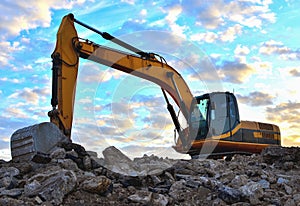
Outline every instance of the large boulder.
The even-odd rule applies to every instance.
[[[64,197],[75,188],[77,181],[77,180],[76,176],[74,172],[70,170],[65,170],[63,169],[61,170],[48,173],[39,174],[35,175],[29,179],[24,187],[24,192],[26,196],[31,197],[38,196],[44,200],[48,201],[55,205],[58,205],[62,203]]]

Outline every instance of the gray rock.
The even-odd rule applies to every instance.
[[[20,172],[17,168],[13,167],[3,167],[1,168],[0,169],[0,188],[10,189],[14,188],[17,184],[17,179],[14,177],[17,176],[21,173]]]
[[[67,170],[78,171],[79,169],[76,163],[70,159],[61,159],[57,161],[57,162],[62,168]]]
[[[91,158],[88,156],[84,156],[82,159],[84,169],[87,170],[91,170],[92,169],[92,165]]]
[[[286,206],[297,206],[294,200],[293,199],[289,199],[283,204]]]
[[[249,182],[245,185],[239,188],[241,189],[238,189],[242,192],[243,196],[244,197],[249,200],[251,204],[259,204],[259,200],[262,196],[263,198],[263,192],[264,192],[260,184],[256,182],[250,181],[252,182]]]
[[[15,187],[17,182],[15,178],[13,177],[7,176],[0,179],[0,188],[11,189]]]
[[[169,202],[167,197],[161,194],[153,193],[152,194],[151,205],[156,206],[164,206],[168,205],[168,201]]]
[[[177,181],[173,184],[172,185],[169,190],[169,196],[173,198],[175,201],[180,202],[186,201],[188,198],[188,193],[189,193],[194,190],[193,189],[189,187],[186,186],[186,181],[182,179],[183,180]]]
[[[103,158],[99,158],[92,156],[90,156],[92,167],[92,169],[96,169],[102,167],[105,163],[104,164],[104,159]]]
[[[34,199],[36,203],[40,205],[40,204],[44,203],[43,202],[39,196],[36,196]]]
[[[270,184],[267,180],[263,179],[257,182],[261,185],[261,186],[263,189],[267,189],[270,188]]]
[[[246,184],[247,184],[248,180],[249,180],[247,175],[239,175],[235,176],[233,180],[231,182],[231,186],[235,188],[238,188]]]
[[[50,158],[53,159],[64,159],[66,155],[66,153],[65,149],[61,148],[57,147],[59,148],[57,148],[50,154]]]
[[[279,177],[277,181],[277,184],[282,184],[287,183],[290,181],[284,178],[280,177]]]
[[[104,176],[97,176],[95,177],[91,177],[87,179],[82,182],[81,187],[83,190],[88,192],[102,195],[103,194],[107,192],[112,185],[112,184],[111,180]]]
[[[294,167],[294,162],[284,162],[282,168],[283,166],[283,169],[287,171],[293,169]]]
[[[0,197],[2,196],[6,196],[14,198],[16,198],[22,195],[22,194],[24,190],[25,189],[19,188],[16,188],[7,190],[6,189],[1,191],[0,189]]]
[[[19,175],[20,173],[20,172],[17,168],[13,167],[1,167],[0,170],[0,178],[4,177],[9,176],[13,177]]]
[[[298,204],[300,203],[300,193],[296,194],[294,194],[293,197],[294,201]]]
[[[237,189],[232,188],[227,186],[223,186],[219,188],[218,193],[218,197],[220,198],[227,203],[231,204],[239,202],[243,199],[243,195],[241,191]]]
[[[22,200],[16,199],[15,198],[11,198],[7,197],[8,198],[0,198],[0,205],[14,206],[19,205],[35,205],[33,204],[24,204],[26,203]]]
[[[105,164],[104,166],[114,172],[125,175],[133,176],[137,176],[139,175],[139,171],[138,168],[131,159],[130,159],[119,150],[113,146],[106,148],[103,152],[104,159]]]
[[[64,196],[73,190],[76,184],[77,179],[75,174],[73,171],[67,170],[60,170],[55,172],[39,174],[35,175],[29,179],[24,187],[24,192],[26,196],[31,197],[35,196],[39,196],[45,200],[57,205],[62,203]]]
[[[291,187],[286,184],[284,184],[284,188],[287,194],[290,195],[292,194],[293,190]]]
[[[97,152],[91,151],[86,151],[89,156],[92,157],[96,157],[97,159],[98,156]]]
[[[144,205],[149,205],[151,201],[152,197],[152,192],[141,190],[138,191],[134,194],[129,196],[128,199],[134,202],[143,204]]]

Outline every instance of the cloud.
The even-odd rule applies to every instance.
[[[300,77],[300,70],[296,69],[293,69],[289,71],[289,74],[295,77]]]
[[[123,2],[127,3],[131,5],[134,5],[135,4],[135,0],[121,0],[121,2]]]
[[[27,119],[31,117],[31,115],[25,112],[23,109],[14,107],[9,107],[5,109],[4,114],[5,116],[13,118],[22,119]]]
[[[234,61],[230,61],[228,60],[224,61],[220,64],[217,67],[219,75],[224,79],[222,80],[229,82],[239,84],[244,83],[250,76],[256,72],[256,70],[250,65],[241,61],[241,59],[235,59]]]
[[[146,9],[142,9],[139,14],[142,16],[146,16],[147,14],[147,10]]]
[[[26,1],[1,1],[0,5],[1,11],[0,21],[6,23],[2,23],[0,27],[0,32],[4,35],[0,38],[5,38],[9,37],[18,36],[21,31],[25,30],[34,29],[38,27],[49,27],[51,20],[51,10],[54,9],[58,10],[59,9],[71,9],[73,6],[83,4],[86,0],[76,0],[72,1],[66,0],[50,0],[52,1],[44,0],[37,1],[33,0]]]
[[[234,52],[235,55],[240,56],[244,56],[250,53],[250,51],[248,47],[247,46],[243,46],[240,44],[238,44],[235,49]]]
[[[238,24],[233,25],[235,26],[230,27],[225,31],[220,33],[219,36],[220,40],[224,42],[230,42],[235,41],[233,40],[237,37],[236,36],[241,34],[242,32],[242,26]]]
[[[278,122],[287,122],[292,123],[289,125],[293,125],[296,124],[300,126],[300,103],[294,102],[287,102],[274,106],[276,107],[267,107],[266,111],[267,113],[267,118],[270,120]]]
[[[8,99],[16,99],[19,101],[24,102],[28,104],[38,105],[41,100],[44,101],[50,96],[50,92],[49,88],[40,88],[36,87],[34,88],[25,88],[21,90],[18,90],[14,93],[9,96],[8,95]]]
[[[262,54],[266,55],[270,55],[274,54],[279,55],[280,58],[284,60],[299,60],[300,58],[300,50],[294,50],[284,45],[282,42],[273,40],[269,40],[269,41],[262,43],[260,48],[259,51]]]
[[[25,78],[21,78],[19,79],[15,78],[11,79],[6,77],[2,77],[1,79],[0,77],[0,82],[8,83],[9,81],[9,83],[18,84],[23,83],[25,80]]]
[[[280,126],[283,141],[284,145],[290,146],[294,146],[296,145],[300,146],[300,114],[300,103],[296,102],[284,102],[279,104],[274,107],[267,107],[266,112],[267,119],[270,121],[275,122]]]
[[[196,17],[196,25],[202,26],[208,29],[215,29],[221,26],[232,23],[234,24],[238,24],[252,28],[261,28],[264,22],[268,22],[275,23],[276,19],[275,13],[271,11],[269,7],[272,1],[231,1],[229,2],[225,0],[213,0],[211,1],[193,1],[193,3],[187,4],[182,4],[183,12],[191,16]]]
[[[180,37],[185,38],[185,34],[183,33],[189,28],[185,25],[182,25],[178,23],[177,24],[178,19],[182,16],[182,12],[183,10],[181,5],[177,4],[170,6],[162,9],[163,13],[165,13],[167,14],[164,19],[158,21],[151,25],[155,25],[155,26],[159,25],[163,25],[167,24],[167,25],[171,31],[173,33]]]
[[[217,32],[213,32],[209,31],[202,33],[197,33],[190,36],[192,37],[190,37],[192,41],[197,41],[201,43],[205,42],[208,43],[213,43],[217,41],[226,42],[230,42],[234,41],[236,37],[242,33],[242,29],[241,25],[237,24],[236,25],[226,28],[226,30],[215,33]]]
[[[255,107],[257,106],[261,106],[272,105],[274,97],[271,95],[266,93],[255,91],[256,92],[252,92],[247,95],[243,95],[239,94],[236,95],[239,102],[250,105]]]
[[[284,146],[298,146],[299,148],[300,144],[300,137],[299,132],[298,134],[290,135],[282,137],[282,142]]]
[[[197,33],[190,36],[190,38],[192,41],[196,41],[201,42],[212,43],[219,39],[218,33],[217,35],[215,32],[211,32],[209,31],[207,32],[201,33]]]
[[[13,60],[13,58],[10,54],[14,52],[18,51],[22,49],[19,42],[12,42],[12,43],[7,41],[4,41],[0,42],[0,64],[1,66],[5,66],[9,65],[9,61],[12,60]],[[1,15],[0,17],[1,19]]]
[[[80,68],[80,70],[78,76],[78,81],[86,84],[90,84],[97,83],[99,84],[107,82],[111,80],[112,79],[119,79],[123,74],[123,76],[126,75],[126,74],[122,72],[115,69],[110,69],[109,67],[93,62],[85,62]]]

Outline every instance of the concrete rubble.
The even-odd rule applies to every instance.
[[[125,155],[115,147],[109,147],[103,151],[104,158],[98,158],[95,152],[87,151],[81,146],[77,144],[64,142],[50,154],[50,159],[43,163],[27,162],[7,162],[0,159],[0,205],[155,205],[159,206],[176,205],[272,205],[296,206],[300,204],[300,148],[269,147],[260,154],[250,156],[236,155],[229,161],[221,159],[216,160],[208,159],[175,160],[146,155],[132,160]]]

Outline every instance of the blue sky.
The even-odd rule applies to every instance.
[[[0,52],[0,96],[2,101],[0,107],[0,158],[10,159],[10,136],[17,129],[48,120],[47,113],[51,108],[50,102],[51,94],[51,54],[54,49],[57,29],[63,16],[72,12],[77,19],[98,29],[109,33],[143,50],[159,53],[176,69],[181,73],[195,95],[216,90],[233,91],[238,99],[241,119],[273,123],[280,125],[284,146],[300,146],[300,92],[297,86],[300,79],[300,37],[299,15],[300,2],[295,0],[243,0],[235,1],[223,0],[201,1],[138,1],[134,0],[112,1],[90,1],[86,0],[70,1],[62,0],[30,1],[1,1]],[[181,157],[170,148],[173,144],[173,125],[166,109],[164,99],[158,86],[147,82],[83,59],[80,63],[72,138],[74,142],[80,143],[90,150],[98,151],[99,156],[104,148],[110,145],[114,145],[131,156],[139,156],[153,153],[160,156]],[[107,46],[115,46],[91,32],[77,26],[79,36]]]

